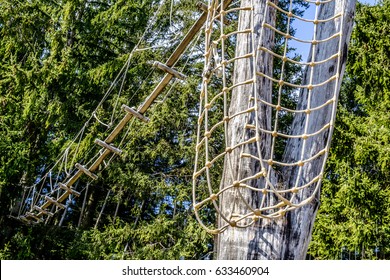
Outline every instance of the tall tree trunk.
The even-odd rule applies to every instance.
[[[217,242],[217,259],[305,259],[315,217],[319,204],[319,191],[316,198],[305,206],[286,213],[283,217],[274,220],[262,219],[245,228],[236,227],[234,220],[228,221],[234,225],[219,235]],[[317,40],[325,39],[338,32],[344,33],[340,40],[333,40],[313,45],[309,60],[320,61],[337,53],[341,43],[341,62],[339,66],[337,58],[304,70],[303,84],[319,84],[338,73],[341,81],[345,66],[348,44],[352,28],[355,0],[336,0],[321,6],[317,19],[326,19],[345,10],[344,22],[338,19],[318,24],[315,34]],[[272,9],[268,9],[268,13],[263,15],[266,0],[242,0],[241,7],[250,6],[254,2],[254,18],[247,16],[247,11],[241,11],[238,26],[240,31],[251,27],[253,18],[256,35],[242,34],[237,36],[236,56],[252,52],[259,39],[262,46],[272,50],[275,35],[266,27],[261,37],[261,24],[265,16],[267,22],[275,22],[275,15]],[[283,168],[277,173],[269,166],[271,184],[282,182],[278,185],[287,189],[310,182],[314,177],[323,172],[323,161],[326,154],[302,166]],[[305,159],[309,158],[323,149],[330,140],[332,128],[328,128],[314,137],[288,139],[282,162],[297,162],[302,160],[302,148]],[[245,208],[258,208],[262,199],[261,192],[233,188],[224,192],[221,198],[222,214],[226,217],[234,217],[234,213],[248,212]],[[240,151],[236,150],[225,156],[224,172],[220,189],[233,184],[235,180],[259,173],[261,168],[258,161],[251,159],[243,159]],[[236,87],[232,93],[229,116],[247,109],[249,98],[254,92],[261,99],[271,103],[272,97],[272,85],[269,80],[262,77],[256,79],[256,84]],[[321,109],[310,113],[296,113],[293,121],[291,135],[309,134],[319,130],[332,119],[333,104],[329,104]],[[273,68],[272,57],[264,52],[260,52],[257,60],[254,64],[252,59],[241,59],[236,61],[234,69],[234,84],[250,79],[253,75],[254,68],[272,77]],[[297,109],[307,109],[309,99],[311,109],[332,99],[335,90],[339,91],[340,84],[335,80],[322,86],[313,88],[310,93],[307,88],[300,90]],[[230,147],[254,137],[254,132],[245,128],[245,124],[256,122],[250,114],[244,114],[229,122],[227,135]],[[259,132],[257,142],[245,146],[243,153],[260,154],[263,159],[269,159],[271,154],[271,135]],[[272,109],[264,105],[254,104],[258,114],[253,114],[261,128],[272,131]],[[319,180],[299,193],[294,199],[298,202],[310,197]],[[264,179],[247,180],[246,184],[257,188],[265,184]],[[246,200],[248,205],[236,203],[238,198]],[[274,200],[270,194],[265,194],[269,196],[266,203],[272,204]],[[227,221],[220,219],[220,226]]]

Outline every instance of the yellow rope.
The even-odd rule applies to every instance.
[[[334,14],[326,19],[319,18],[320,9],[336,0],[316,1],[305,1],[315,5],[315,19],[308,19],[293,14],[293,1],[291,0],[288,10],[284,10],[271,1],[267,1],[263,12],[263,21],[260,26],[259,36],[255,34],[255,9],[254,0],[241,2],[241,7],[229,7],[224,10],[224,0],[209,0],[208,17],[205,30],[205,65],[200,100],[197,139],[193,179],[193,202],[195,214],[201,226],[213,234],[218,234],[230,227],[244,228],[252,225],[261,218],[276,219],[284,216],[287,211],[292,211],[309,203],[316,197],[323,177],[325,163],[330,147],[330,141],[326,139],[326,146],[313,154],[307,152],[310,141],[326,132],[331,135],[333,131],[340,79],[339,75],[340,71],[344,19],[345,15],[344,4],[335,8]],[[285,162],[275,159],[275,148],[278,137],[288,139],[301,138],[299,161]],[[302,134],[294,135],[280,131],[279,113],[305,114]],[[306,108],[294,109],[283,106],[282,101],[283,86],[307,91]],[[288,45],[291,40],[311,45],[311,55],[309,62],[299,62],[287,57]],[[243,86],[253,91],[245,108],[239,108],[237,112],[229,113],[229,103],[233,90]],[[308,82],[298,85],[285,80],[286,63],[308,67]],[[292,19],[312,23],[314,27],[312,40],[305,40],[292,36],[289,32]],[[282,61],[279,79],[272,77],[257,65],[262,55],[269,55]],[[274,182],[273,176],[275,166],[296,167],[298,176],[291,186],[284,182]],[[262,45],[262,38],[265,32],[277,33],[285,38],[283,54],[276,54],[271,48]],[[234,82],[232,70],[235,63],[245,59],[250,60],[253,66],[252,77],[248,75],[246,80]],[[313,118],[312,113],[327,107],[332,108],[330,120],[316,131],[309,131],[309,123]],[[236,40],[239,34],[251,35],[252,46],[233,55],[229,55],[227,42]],[[277,85],[275,102],[261,98],[257,92],[260,78]],[[324,75],[324,81],[314,83],[314,72],[319,66],[334,60],[337,64],[336,75]],[[224,17],[234,14],[250,18],[250,25],[241,30],[235,25],[236,31],[224,25]],[[338,40],[338,51],[328,57],[316,61],[318,45],[331,40]],[[271,131],[262,126],[258,117],[260,105],[276,112]],[[318,87],[330,86],[333,90],[333,96],[321,104],[312,105],[312,96],[319,93]],[[277,29],[275,22],[267,22],[269,12],[282,13],[288,18],[286,32]],[[321,160],[321,171],[310,178],[303,180],[303,167],[311,164],[315,160]],[[325,38],[318,38],[322,24],[334,23],[336,27],[335,33]],[[216,226],[206,223],[202,217],[211,207],[215,209],[219,222]],[[245,197],[245,189],[259,194],[260,199],[259,208],[254,209],[251,202]],[[239,136],[229,130],[229,123],[245,120],[241,125],[242,131]],[[233,205],[221,205],[222,195],[232,195],[235,199]],[[251,168],[252,174],[242,173],[249,161],[258,163],[259,168]],[[213,144],[219,142],[222,134],[224,138],[223,152],[217,152]],[[271,138],[271,147],[265,147],[261,139],[264,135]],[[261,151],[262,147],[270,149],[270,158],[263,158]],[[240,155],[238,162],[232,162],[231,154]],[[310,189],[310,196],[303,197],[302,192]],[[224,165],[226,175],[217,174]],[[250,145],[256,145],[255,154],[251,153]],[[272,194],[274,199],[268,199],[268,194]],[[253,184],[255,180],[263,185]],[[256,35],[259,43],[255,45]]]

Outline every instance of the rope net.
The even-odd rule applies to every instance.
[[[230,227],[246,228],[253,225],[261,219],[276,219],[317,199],[330,146],[330,140],[333,130],[344,55],[344,46],[346,39],[343,33],[343,24],[345,20],[347,0],[302,1],[312,10],[316,10],[313,18],[305,18],[297,14],[296,1],[291,1],[283,7],[275,1],[244,0],[228,5],[226,0],[210,0],[208,4],[208,17],[205,29],[205,63],[200,100],[195,165],[193,177],[193,201],[196,218],[209,233],[218,234]],[[305,63],[289,53],[289,48],[298,44],[310,48],[309,58]],[[292,22],[307,25],[311,30],[311,40],[296,37],[292,26]],[[287,72],[293,67],[303,68],[302,78]],[[283,29],[277,23],[283,19],[287,24],[287,28]],[[217,226],[209,221],[217,215]],[[279,47],[275,44],[277,37],[283,42]],[[235,44],[235,52],[230,49]]]

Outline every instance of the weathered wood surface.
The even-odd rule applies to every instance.
[[[319,192],[317,197],[307,205],[294,211],[289,212],[282,218],[275,220],[260,220],[253,227],[241,228],[230,227],[218,237],[216,244],[217,259],[305,259],[317,210],[319,206]],[[353,17],[355,9],[355,0],[336,0],[322,6],[319,12],[319,19],[329,18],[344,9],[346,13],[343,23],[339,20],[318,24],[316,35],[318,40],[326,38],[340,31],[341,26],[343,34],[341,42],[341,64],[337,66],[337,58],[315,67],[312,76],[312,84],[318,84],[338,73],[341,82],[345,67],[348,44],[353,24]],[[331,120],[333,108],[332,104],[310,114],[295,114],[293,122],[291,134],[296,135],[303,134],[306,121],[307,133],[317,131]],[[224,172],[221,184],[221,188],[227,184],[231,184],[231,178],[237,175],[242,177],[259,172],[259,165],[252,161],[243,162],[240,174],[237,165],[240,156],[238,152],[234,152],[225,158]],[[333,127],[321,133],[316,137],[307,138],[304,153],[307,159],[325,147],[330,140]],[[335,85],[338,94],[340,84],[333,81],[325,85],[312,90],[310,101],[312,107],[325,103],[333,96]],[[248,103],[248,97],[254,89],[250,86],[240,87],[233,91],[229,113],[234,113],[246,108]],[[270,178],[273,183],[283,181],[283,188],[290,188],[297,183],[298,167],[285,168],[278,174],[271,174]],[[338,39],[315,45],[313,57],[315,61],[320,61],[338,52],[339,46]],[[304,142],[302,138],[288,140],[283,158],[283,162],[298,162],[301,157],[301,148]],[[228,132],[232,145],[243,140],[242,137],[251,137],[250,132],[243,133],[245,121],[243,117],[229,123]],[[307,182],[322,172],[323,168],[323,156],[303,166],[300,184]],[[254,68],[249,60],[238,60],[235,66],[234,73],[235,83],[248,79],[252,76]],[[234,191],[224,193],[221,200],[222,212],[228,216],[232,212],[240,212],[240,206],[231,207],[235,202]],[[271,140],[269,136],[260,134],[260,145],[249,146],[250,154],[256,154],[259,148],[264,158],[269,158]],[[250,35],[240,34],[237,39],[236,55],[251,52],[252,43]],[[271,100],[271,90],[269,81],[263,78],[257,78],[257,93],[263,100]],[[271,131],[271,111],[263,106],[258,106],[259,126]],[[258,59],[256,67],[272,77],[272,62],[270,57],[262,52]],[[266,0],[257,0],[255,6],[255,29],[259,40],[260,24],[263,17],[262,13]],[[254,209],[258,207],[261,197],[261,193],[246,191],[241,191],[242,195]],[[301,89],[299,96],[299,102],[297,109],[306,108],[309,94],[308,89]],[[244,29],[250,27],[251,18],[246,16],[242,11],[239,20],[239,28]],[[272,47],[273,35],[270,31],[262,39],[262,46]],[[310,196],[313,188],[311,187],[301,193],[296,199],[301,200]],[[310,66],[304,72],[303,84],[309,84],[311,72]],[[253,1],[243,0],[240,6],[248,6]],[[265,184],[260,179],[252,182],[252,184]],[[232,171],[228,165],[233,164]],[[275,18],[271,13],[268,17]],[[313,56],[311,52],[309,59]]]
[[[250,227],[245,229],[233,228],[229,228],[223,233],[218,236],[217,255],[217,259],[246,259],[250,249],[253,238],[259,228]],[[239,178],[247,177],[256,172],[260,169],[253,160],[247,159],[244,160],[240,172],[238,169],[240,158],[240,150],[236,149],[229,155],[225,157],[224,171],[221,183],[221,189],[232,184],[235,178]],[[233,146],[255,136],[254,131],[246,131],[244,126],[247,121],[247,115],[241,115],[229,121],[227,135],[229,141],[228,146]],[[248,102],[253,93],[254,88],[254,84],[248,84],[234,89],[231,94],[231,104],[229,110],[229,115],[233,115],[238,112],[248,109]],[[233,84],[237,84],[254,78],[256,64],[251,57],[237,61],[234,66]],[[221,198],[222,212],[227,218],[234,213],[240,213],[247,212],[245,205],[237,201],[235,189],[231,189],[223,194]],[[236,57],[244,56],[249,53],[253,53],[257,47],[260,34],[258,31],[254,39],[250,33],[242,33],[237,36]],[[256,78],[258,92],[262,94],[262,98],[270,102],[272,98],[272,82],[263,78]],[[262,127],[271,127],[271,109],[259,104],[259,121]],[[257,1],[254,9],[255,13],[255,28],[259,31],[264,16],[263,11],[267,1]],[[238,30],[251,29],[251,10],[240,11]],[[266,53],[262,53],[259,64],[261,64],[265,73],[272,77],[272,56]],[[256,208],[255,204],[258,204],[258,197],[250,191],[241,191],[243,198]],[[274,40],[274,34],[269,31],[263,35],[264,41],[264,46],[271,48]],[[261,141],[265,147],[272,145],[270,135],[261,134]],[[246,152],[253,154],[257,154],[257,147],[255,143],[246,148],[251,150]],[[252,5],[252,0],[241,0],[241,7],[248,7]],[[275,14],[268,13],[269,21],[275,21]],[[269,151],[267,150],[264,155],[269,157]],[[220,226],[226,222],[219,220]],[[262,184],[264,184],[263,180],[260,180]]]

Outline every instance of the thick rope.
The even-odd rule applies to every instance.
[[[317,196],[324,173],[325,163],[330,149],[330,136],[325,141],[325,147],[314,154],[308,153],[310,140],[325,134],[332,135],[334,126],[340,78],[343,31],[343,26],[345,15],[344,4],[339,12],[336,7],[333,15],[325,19],[319,18],[319,10],[335,0],[317,1],[305,1],[316,5],[314,19],[309,19],[293,14],[293,0],[286,11],[270,1],[266,1],[259,36],[255,31],[255,6],[252,0],[250,6],[231,6],[223,10],[224,0],[209,0],[208,17],[205,30],[205,65],[200,100],[196,151],[193,178],[193,200],[195,215],[202,226],[209,232],[215,234],[221,233],[229,227],[245,228],[251,226],[261,218],[274,219],[283,217],[287,211],[292,211],[309,203]],[[278,139],[301,139],[299,161],[287,162],[276,159],[275,152]],[[304,132],[296,136],[280,130],[280,117],[284,114],[307,114],[302,127]],[[288,108],[282,104],[282,95],[285,87],[308,91],[304,109]],[[249,86],[253,89],[246,108],[229,115],[229,101],[234,90]],[[292,40],[311,45],[311,56],[308,62],[299,62],[288,57],[288,47]],[[232,70],[235,63],[245,59],[251,59],[253,70],[253,76],[244,81],[232,82]],[[308,67],[308,82],[301,84],[295,84],[286,80],[286,71],[287,63]],[[228,42],[237,40],[237,34],[250,34],[252,44],[244,54],[229,56],[227,49]],[[292,20],[310,22],[314,25],[312,40],[303,40],[290,34]],[[261,44],[266,32],[274,32],[286,38],[282,54],[277,54],[270,48]],[[331,115],[328,122],[321,128],[316,131],[308,131],[312,113],[325,108],[330,105]],[[266,54],[282,61],[279,79],[271,76],[257,63]],[[298,169],[295,182],[288,186],[285,182],[275,182],[275,170],[280,167],[294,167]],[[319,66],[336,60],[337,69],[336,74],[326,78],[321,82],[314,84],[314,72]],[[230,15],[238,17],[238,12],[241,16],[250,17],[250,27],[242,30],[233,30],[224,25],[224,18]],[[318,45],[335,39],[339,43],[337,52],[322,60],[316,60]],[[332,98],[319,105],[312,106],[314,90],[324,86],[331,86],[333,90]],[[277,86],[273,91],[274,101],[265,100],[258,92],[258,84],[262,78]],[[271,131],[259,123],[259,106],[265,107],[275,112]],[[270,12],[283,14],[287,19],[287,32],[278,30],[274,22],[267,21]],[[304,166],[311,164],[315,160],[321,162],[321,171],[308,180],[303,180]],[[229,124],[245,118],[237,144],[230,138]],[[322,24],[334,23],[336,27],[335,33],[326,38],[317,38]],[[254,209],[251,202],[244,195],[248,190],[257,193],[260,200],[259,207]],[[216,227],[202,217],[208,213],[213,207],[220,221]],[[257,168],[252,168],[253,174],[243,173],[244,167],[249,161],[256,162]],[[220,205],[224,194],[234,196],[234,202],[230,205]],[[216,170],[221,170],[221,166],[225,167],[225,173],[231,183],[225,185],[221,175]],[[262,134],[272,138],[270,147],[264,147],[261,138]],[[221,132],[224,136],[222,152],[216,152],[215,144],[220,142]],[[240,154],[238,163],[232,163],[231,154]],[[270,156],[265,158],[261,152],[265,149],[270,149]],[[309,190],[311,195],[304,197],[303,192]],[[254,45],[258,35],[258,45]],[[253,145],[255,153],[250,152]],[[222,117],[217,118],[218,111]]]

